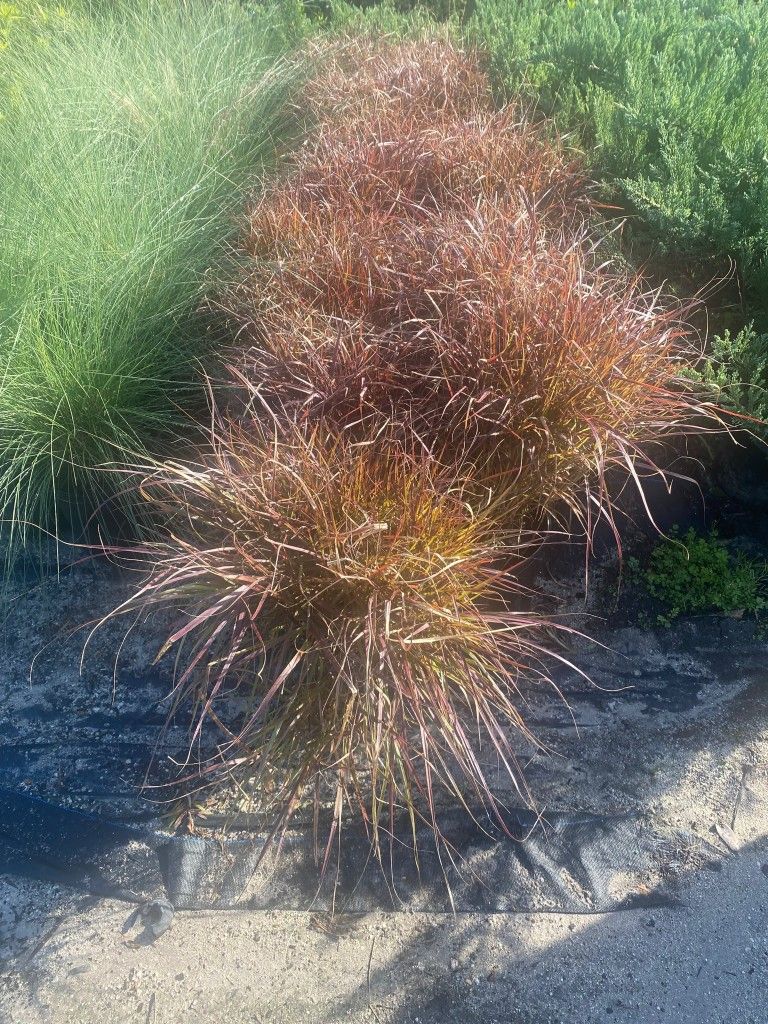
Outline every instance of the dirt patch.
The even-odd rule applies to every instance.
[[[569,704],[553,691],[525,689],[526,716],[548,749],[530,756],[527,775],[542,812],[635,813],[644,824],[640,867],[613,877],[616,893],[664,888],[677,894],[679,907],[608,915],[510,914],[361,913],[329,919],[315,910],[176,914],[172,928],[151,944],[137,942],[141,929],[127,926],[132,907],[112,901],[85,902],[86,897],[50,883],[8,876],[0,878],[0,1019],[17,1024],[44,1022],[251,1022],[347,1021],[545,1024],[564,1020],[656,1022],[763,1022],[768,926],[768,686],[763,644],[749,623],[706,618],[679,622],[672,630],[619,629],[599,636],[605,648],[581,641],[567,654],[593,681],[563,666],[557,680]],[[126,584],[103,567],[93,566],[19,594],[9,613],[0,679],[2,784],[60,803],[111,816],[144,815],[158,825],[157,810],[136,792],[146,766],[147,742],[163,720],[168,677],[160,670],[147,672],[157,639],[145,630],[125,644],[116,688],[112,662],[122,629],[102,635],[80,674],[78,663],[82,637],[71,630],[112,606]],[[101,764],[92,752],[110,748],[120,754]],[[173,742],[184,742],[184,723],[169,734]],[[42,647],[30,681],[28,665]]]

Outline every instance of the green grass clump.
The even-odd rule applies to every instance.
[[[32,34],[42,41],[53,31],[58,31],[70,19],[72,12],[71,4],[39,3],[28,0],[18,0],[14,3],[0,2],[0,51],[5,50],[19,34]],[[76,0],[77,5],[83,0]]]
[[[768,295],[768,11],[758,0],[514,0],[479,0],[470,30],[488,49],[505,92],[531,96],[543,113],[555,115],[561,129],[574,130],[612,198],[637,215],[636,228],[662,252],[694,259],[736,257],[751,288],[765,300]]]
[[[756,614],[768,607],[768,565],[748,557],[742,552],[732,555],[713,529],[708,535],[701,536],[691,527],[681,538],[676,530],[654,547],[642,579],[651,595],[664,603],[665,611],[657,620],[662,624],[668,624],[681,614],[717,611],[725,614],[736,612]]]
[[[57,530],[69,519],[80,523],[94,514],[102,526],[133,512],[136,496],[121,497],[124,483],[111,467],[162,453],[183,429],[200,400],[199,363],[210,347],[195,317],[206,278],[233,223],[232,213],[273,151],[291,74],[277,56],[285,46],[285,30],[274,11],[264,7],[248,15],[235,4],[150,0],[141,4],[124,1],[78,18],[76,29],[50,35],[41,61],[38,41],[21,34],[4,54],[4,71],[13,85],[1,98],[0,160],[3,196],[0,208],[0,511],[22,540],[29,522]]]

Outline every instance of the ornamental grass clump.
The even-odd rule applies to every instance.
[[[680,373],[699,353],[688,340],[679,307],[661,304],[657,293],[643,291],[641,283],[604,268],[596,270],[591,252],[579,241],[550,240],[527,223],[527,214],[496,205],[482,212],[470,211],[391,239],[381,288],[358,296],[367,310],[352,317],[319,313],[298,302],[285,321],[273,311],[257,325],[264,338],[239,354],[234,376],[243,389],[300,420],[328,421],[362,439],[386,427],[403,439],[414,438],[441,463],[458,465],[481,490],[505,491],[512,510],[527,508],[531,517],[566,506],[581,511],[599,495],[600,505],[610,506],[605,474],[614,466],[637,478],[654,471],[661,442],[702,429],[702,422],[718,423],[716,410],[698,398],[694,384]]]
[[[516,681],[520,670],[540,671],[543,623],[513,606],[524,590],[514,573],[526,554],[523,539],[514,549],[501,540],[490,508],[475,513],[466,502],[461,481],[450,477],[421,453],[410,454],[391,443],[359,445],[319,428],[308,433],[247,417],[235,424],[214,419],[211,456],[199,464],[168,463],[146,478],[141,492],[169,522],[167,541],[131,553],[154,562],[148,581],[122,610],[180,609],[184,616],[160,653],[178,647],[176,701],[193,695],[197,709],[196,741],[206,719],[221,729],[219,749],[199,766],[203,781],[229,769],[247,774],[278,831],[320,779],[330,780],[331,836],[351,808],[362,817],[376,845],[381,830],[391,832],[398,814],[439,829],[436,816],[442,797],[485,810],[503,827],[502,805],[493,797],[489,772],[506,777],[508,784],[527,800],[510,737],[510,727],[525,730],[516,702]]]
[[[442,42],[411,44],[355,42],[330,51],[302,100],[310,124],[305,143],[249,212],[240,247],[238,274],[218,310],[237,336],[229,350],[228,420],[213,416],[212,453],[193,465],[171,462],[148,477],[142,491],[169,526],[167,542],[140,552],[154,564],[146,584],[122,610],[174,607],[184,616],[164,648],[178,650],[177,700],[191,694],[197,702],[196,740],[210,718],[224,733],[218,750],[200,766],[205,779],[231,768],[248,775],[281,830],[308,790],[327,798],[332,839],[349,807],[364,819],[375,847],[401,814],[440,833],[438,791],[484,820],[504,826],[503,799],[491,784],[489,762],[527,799],[514,754],[523,725],[517,684],[523,674],[546,678],[546,651],[556,646],[540,612],[524,612],[523,560],[530,546],[570,507],[589,534],[601,515],[611,516],[610,468],[620,466],[642,487],[642,473],[656,471],[655,448],[666,438],[692,430],[692,416],[718,423],[717,414],[677,374],[688,353],[682,312],[600,257],[600,239],[588,222],[591,194],[572,158],[516,111],[492,109],[490,89],[476,60]]]
[[[423,120],[438,115],[458,117],[472,116],[480,109],[490,110],[493,105],[493,93],[490,81],[477,54],[456,46],[446,37],[432,35],[417,39],[396,41],[392,36],[379,39],[372,35],[352,35],[330,45],[326,40],[309,41],[306,51],[311,62],[322,70],[308,81],[303,92],[303,106],[312,119],[332,120],[342,126],[350,117],[371,116],[385,112],[409,113]]]
[[[480,491],[505,491],[515,512],[525,506],[532,522],[568,506],[588,520],[596,506],[611,509],[605,474],[617,464],[636,479],[656,470],[655,449],[661,440],[720,420],[679,371],[699,356],[684,324],[685,308],[644,290],[642,280],[601,258],[600,238],[589,221],[590,191],[574,161],[511,107],[496,113],[476,61],[443,43],[428,44],[423,67],[415,44],[354,44],[349,97],[345,104],[337,65],[344,67],[344,51],[307,91],[318,122],[287,172],[251,209],[242,247],[248,261],[227,302],[239,334],[232,375],[239,384],[297,420],[328,421],[362,439],[386,428],[407,443],[417,442],[443,464],[459,465]],[[447,104],[451,81],[458,100]]]
[[[2,97],[0,172],[3,182],[0,246],[0,515],[23,540],[29,522],[54,530],[93,518],[104,529],[135,514],[136,504],[115,467],[127,461],[161,455],[189,426],[191,413],[206,406],[197,365],[209,355],[210,343],[195,317],[205,280],[231,227],[232,215],[272,152],[292,74],[277,59],[283,45],[277,15],[265,7],[249,17],[234,4],[174,3],[157,0],[138,5],[127,0],[74,20],[65,32],[51,32],[42,54],[38,41],[20,34],[3,56],[3,73],[13,84]]]

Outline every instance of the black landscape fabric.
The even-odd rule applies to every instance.
[[[278,861],[272,853],[259,862],[264,836],[219,840],[190,836],[172,836],[142,826],[121,824],[24,794],[0,788],[0,871],[72,886],[92,894],[139,902],[166,897],[176,909],[233,908],[304,910],[358,912],[382,909],[530,912],[538,911],[605,912],[639,905],[611,896],[611,882],[616,874],[631,868],[635,852],[641,847],[637,817],[553,814],[539,821],[528,811],[510,811],[507,824],[515,839],[479,827],[457,814],[447,814],[443,829],[454,855],[430,847],[426,831],[417,869],[405,832],[394,844],[395,854],[385,870],[372,859],[366,836],[349,832],[320,885],[311,834],[298,828],[288,834]],[[662,894],[642,898],[643,905],[669,902]]]

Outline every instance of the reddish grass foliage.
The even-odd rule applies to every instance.
[[[636,478],[655,470],[656,449],[663,440],[701,429],[702,419],[718,425],[716,410],[702,402],[680,371],[700,356],[684,324],[685,309],[643,289],[641,281],[607,265],[597,265],[590,235],[544,229],[534,209],[496,200],[420,220],[401,218],[394,224],[371,216],[365,231],[347,224],[343,210],[334,227],[320,227],[308,242],[312,205],[301,222],[301,252],[253,273],[265,297],[260,311],[244,315],[233,376],[246,391],[257,392],[273,410],[296,420],[328,421],[362,439],[386,428],[405,441],[414,437],[442,463],[457,465],[481,487],[506,492],[514,522],[525,507],[529,523],[564,506],[589,519],[594,500],[610,516],[610,497],[605,484],[606,471],[617,465]]]
[[[290,174],[273,184],[251,210],[242,252],[251,262],[229,298],[244,332],[259,336],[274,329],[281,315],[288,330],[295,319],[313,311],[344,317],[367,316],[382,329],[397,328],[416,302],[429,309],[429,268],[440,257],[429,252],[431,246],[444,244],[444,222],[451,220],[458,228],[473,211],[500,203],[512,217],[535,206],[539,218],[558,227],[578,224],[588,204],[588,188],[575,162],[513,108],[494,111],[488,82],[476,61],[445,43],[387,45],[355,42],[348,44],[357,71],[346,83],[341,71],[350,55],[347,48],[330,49],[326,69],[309,87],[308,105],[321,118],[290,162]],[[277,314],[262,331],[264,308]],[[403,300],[393,307],[393,293]]]
[[[344,123],[351,119],[370,118],[383,111],[397,111],[414,115],[424,123],[440,115],[463,118],[494,105],[490,79],[483,69],[477,53],[460,49],[447,39],[435,37],[396,42],[367,36],[353,36],[331,44],[322,39],[308,43],[307,57],[311,65],[320,70],[306,84],[299,105],[311,125],[313,121]]]
[[[244,766],[264,793],[279,769],[272,797],[276,830],[284,827],[304,792],[330,773],[334,779],[332,835],[350,804],[360,812],[376,845],[380,830],[391,831],[398,811],[433,824],[441,790],[465,805],[471,795],[504,825],[483,765],[490,763],[526,798],[507,728],[525,729],[516,704],[516,680],[520,670],[539,672],[541,621],[513,608],[515,570],[525,555],[522,545],[512,550],[500,540],[491,509],[473,513],[464,498],[462,483],[443,474],[432,460],[407,454],[393,445],[357,445],[320,431],[304,434],[293,428],[268,430],[256,419],[236,425],[216,423],[212,458],[197,466],[167,464],[144,481],[143,492],[173,522],[166,542],[141,552],[155,562],[149,581],[122,611],[167,606],[183,610],[184,619],[163,648],[184,647],[176,690],[177,702],[192,695],[198,706],[197,736],[204,720],[211,717],[225,733],[217,756],[202,766],[203,775]],[[241,702],[241,714],[233,724],[232,694]]]
[[[699,357],[683,325],[684,308],[643,291],[642,281],[597,260],[595,235],[585,221],[590,193],[573,159],[513,109],[492,110],[490,87],[476,58],[441,42],[394,44],[355,41],[332,52],[322,74],[308,87],[307,104],[318,121],[287,174],[251,209],[243,249],[250,263],[227,302],[239,333],[232,378],[280,414],[297,420],[326,421],[363,439],[386,429],[409,445],[414,439],[442,463],[456,465],[479,486],[507,492],[515,523],[522,507],[533,522],[566,506],[590,522],[594,503],[611,515],[605,472],[617,464],[637,479],[656,470],[654,449],[661,440],[719,420],[712,408],[702,404],[678,370]]]
[[[267,258],[287,252],[301,252],[314,233],[333,226],[335,216],[341,214],[353,219],[378,218],[392,226],[408,219],[419,223],[454,207],[513,196],[542,210],[554,211],[565,221],[588,208],[588,188],[575,160],[550,143],[541,132],[513,107],[498,111],[481,108],[465,119],[440,115],[430,118],[386,110],[372,119],[322,123],[313,130],[312,145],[303,147],[295,158],[296,168],[290,179],[275,184],[252,210],[249,243],[255,255]],[[302,220],[311,218],[304,236]]]
[[[515,689],[520,672],[544,674],[541,616],[514,611],[528,532],[570,507],[589,531],[602,513],[612,517],[607,470],[620,464],[632,478],[655,470],[654,448],[664,439],[690,431],[695,416],[717,420],[678,374],[689,354],[681,314],[615,267],[599,264],[594,236],[584,222],[591,200],[574,160],[517,112],[492,110],[490,86],[476,59],[445,44],[351,44],[332,51],[303,99],[316,123],[286,174],[252,207],[242,249],[245,267],[222,306],[239,333],[230,377],[243,401],[238,422],[214,421],[213,456],[192,467],[170,463],[148,479],[143,490],[173,524],[167,544],[145,551],[156,562],[149,581],[127,608],[172,605],[187,615],[165,646],[185,645],[176,694],[198,699],[198,723],[211,716],[226,733],[220,751],[202,772],[247,765],[259,783],[279,769],[273,804],[278,828],[286,823],[303,792],[330,773],[334,778],[332,837],[347,806],[358,807],[378,852],[379,829],[401,809],[436,825],[437,790],[497,812],[478,741],[525,796],[506,725],[524,731]],[[226,710],[234,691],[248,706],[237,724]]]

